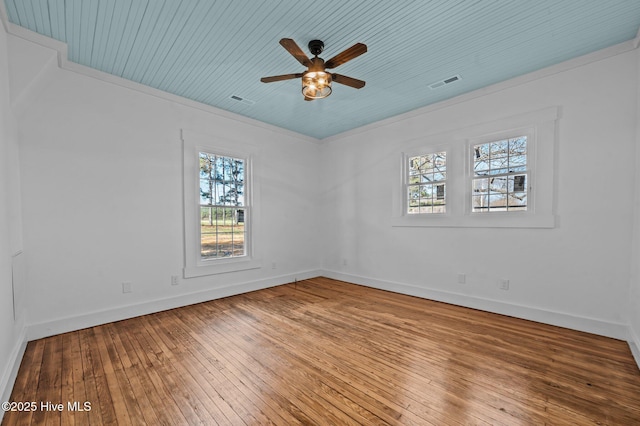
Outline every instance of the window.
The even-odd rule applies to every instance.
[[[408,157],[407,172],[407,214],[415,214],[444,213],[446,208],[445,186],[446,184],[446,152],[443,151],[435,153]]]
[[[183,154],[184,262],[184,277],[188,278],[261,268],[260,249],[260,242],[256,235],[260,235],[260,202],[259,169],[252,159],[259,154],[260,147],[251,141],[239,144],[235,141],[225,140],[217,136],[203,134],[182,130]]]
[[[200,255],[202,260],[214,260],[222,258],[246,256],[246,223],[250,215],[246,214],[247,207],[245,203],[245,160],[206,152],[199,152],[199,165],[200,181],[199,185],[200,197]]]
[[[548,228],[555,227],[556,218],[554,211],[556,138],[561,108],[553,106],[547,108],[487,122],[470,125],[397,143],[401,151],[394,161],[393,174],[399,178],[392,189],[392,226],[409,227]]]
[[[472,178],[472,212],[527,211],[527,186],[528,182],[527,171],[527,135],[499,140],[472,146],[473,169]]]

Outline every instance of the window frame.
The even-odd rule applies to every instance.
[[[181,136],[183,147],[183,200],[184,258],[183,277],[188,278],[254,269],[260,268],[262,263],[259,254],[259,241],[257,237],[260,224],[259,181],[254,159],[257,154],[257,147],[250,143],[240,143],[228,140],[215,136],[198,133],[182,129]],[[211,153],[216,155],[244,160],[245,174],[244,186],[245,196],[245,255],[212,259],[202,259],[201,254],[201,247],[200,172],[199,157],[201,152]]]

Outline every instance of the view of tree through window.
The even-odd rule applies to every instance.
[[[519,211],[527,210],[527,188],[528,184],[527,169],[527,136],[521,136],[512,138],[490,142],[473,146],[472,212]]]
[[[200,225],[201,259],[212,259],[242,256],[246,255],[246,223],[248,219],[247,208],[245,204],[245,161],[241,159],[222,156],[210,153],[199,152],[200,178]]]
[[[446,167],[446,152],[439,152],[435,153],[408,157],[407,206],[407,213],[411,214],[432,213],[444,213],[446,208],[445,203]]]

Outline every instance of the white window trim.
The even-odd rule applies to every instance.
[[[406,227],[471,227],[494,228],[554,228],[556,221],[554,210],[555,186],[556,127],[559,116],[559,107],[550,107],[545,109],[472,126],[460,130],[426,138],[420,142],[412,141],[411,147],[400,155],[401,160],[396,163],[396,176],[400,177],[399,184],[393,185],[391,226]],[[504,135],[513,135],[519,131],[526,131],[528,138],[529,198],[527,211],[480,213],[471,213],[471,175],[472,171],[470,147],[485,140],[489,141]],[[409,154],[420,152],[428,152],[436,150],[447,151],[447,185],[446,214],[411,214],[406,213],[405,176],[405,160]]]
[[[259,241],[257,237],[260,224],[259,180],[256,166],[253,160],[257,152],[257,148],[245,142],[240,143],[222,139],[216,136],[201,134],[182,129],[181,133],[183,148],[183,159],[184,261],[183,276],[187,278],[239,271],[260,268],[262,264],[259,254]],[[246,185],[245,202],[247,206],[247,225],[246,255],[242,256],[219,259],[203,260],[200,253],[200,231],[199,156],[199,152],[207,152],[225,156],[244,159],[246,176],[245,181]]]

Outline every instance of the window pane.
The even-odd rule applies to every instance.
[[[489,208],[493,210],[495,209],[499,209],[504,210],[507,205],[507,203],[506,198],[507,198],[506,194],[491,192],[489,196]]]
[[[422,174],[421,177],[421,182],[424,183],[428,182],[432,182],[434,178],[432,173],[428,174]]]
[[[474,147],[475,160],[479,161],[485,159],[489,157],[489,144],[484,144],[482,145],[478,145]]]
[[[512,166],[526,165],[527,163],[527,156],[525,155],[511,155],[509,159],[509,165]]]
[[[509,158],[507,157],[496,158],[492,157],[489,163],[489,165],[490,169],[494,171],[493,175],[494,174],[496,174],[495,171],[498,169],[504,169],[508,168],[509,164]]]
[[[526,175],[515,175],[517,176],[513,176],[509,177],[509,192],[525,192],[526,190]]]
[[[486,192],[488,191],[489,183],[489,179],[482,178],[480,179],[474,179],[473,182],[473,186],[472,188],[474,193],[482,192]]]
[[[479,161],[475,163],[474,167],[474,171],[476,176],[480,176],[487,175],[489,170],[489,163],[486,161]]]
[[[509,144],[507,140],[501,140],[503,141],[498,141],[491,143],[490,144],[490,154],[492,158],[506,156],[508,155],[508,146]]]
[[[527,136],[521,136],[521,137],[510,139],[509,144],[509,148],[512,156],[523,154],[526,154],[527,150]]]
[[[495,177],[497,178],[492,178],[489,180],[490,184],[490,191],[493,192],[499,192],[506,193],[507,191],[507,185],[508,181],[506,177]]]
[[[509,211],[516,210],[522,210],[526,209],[527,198],[526,194],[522,193],[518,193],[514,194],[510,194],[508,200]]]
[[[416,185],[414,186],[410,186],[408,192],[408,203],[409,207],[417,207],[419,206],[420,196],[420,187]]]
[[[486,211],[487,211],[489,206],[488,199],[488,195],[476,195],[474,194],[472,198],[472,209],[474,212],[481,211],[479,212]]]

